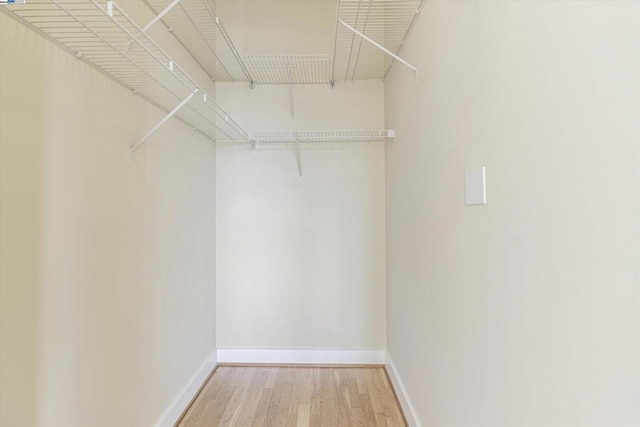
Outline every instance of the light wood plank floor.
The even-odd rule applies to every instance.
[[[211,426],[314,426],[406,426],[383,367],[258,367],[244,366],[239,367],[218,367],[179,424],[180,427]]]

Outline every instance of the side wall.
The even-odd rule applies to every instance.
[[[402,55],[419,66],[416,80],[397,63],[386,83],[386,116],[389,127],[397,126],[397,138],[386,145],[388,298],[388,349],[422,426],[638,426],[639,397],[639,197],[639,3],[626,1],[445,1],[429,0]],[[487,168],[487,206],[464,206],[464,171],[482,166]]]
[[[217,158],[217,266],[217,343],[219,348],[264,349],[320,349],[343,350],[352,349],[381,350],[385,348],[384,157],[383,142],[348,144],[301,144],[302,182],[299,178],[294,145],[259,145],[257,150],[250,150],[247,145],[219,144]],[[298,86],[294,88],[295,119],[291,120],[287,87],[259,86],[252,90],[245,85],[217,84],[218,100],[253,131],[309,129],[377,129],[383,127],[383,85],[379,82],[365,82],[338,86],[334,90],[326,86]]]
[[[157,423],[215,348],[215,146],[182,124],[172,119],[130,159],[128,147],[163,117],[161,112],[7,15],[0,12],[0,348],[0,424],[4,426],[149,426]],[[145,22],[150,16],[141,3],[126,2],[127,11]]]

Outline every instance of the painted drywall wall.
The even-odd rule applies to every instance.
[[[217,163],[217,342],[218,348],[349,349],[385,349],[384,179],[384,147],[382,142],[350,144],[301,144],[302,183],[299,178],[294,145],[259,145],[257,150],[250,150],[246,144],[218,144]],[[252,90],[245,84],[217,84],[217,98],[232,114],[253,131],[304,129],[380,129],[383,125],[383,86],[380,81],[335,86],[298,86],[294,88],[295,121],[290,118],[288,87],[259,86]]]
[[[445,426],[638,426],[639,392],[639,167],[639,4],[635,2],[583,1],[457,1],[428,1],[402,55],[419,66],[416,79],[396,64],[385,88],[387,125],[396,127],[397,137],[386,146],[388,313],[388,348],[422,425]],[[464,206],[464,171],[482,166],[487,168],[487,206]]]
[[[5,426],[153,426],[179,395],[215,347],[215,146],[181,123],[171,120],[129,159],[129,147],[162,118],[164,114],[65,51],[47,41],[6,14],[0,12],[0,425]],[[127,11],[144,22],[151,16],[140,2],[126,2]]]

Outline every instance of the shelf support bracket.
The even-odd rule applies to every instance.
[[[417,73],[417,68],[394,53],[387,49],[383,46],[361,32],[347,24],[341,20],[337,21],[346,28],[354,33],[363,39],[367,41],[393,58],[404,64],[406,66],[414,71],[414,73]]]
[[[290,105],[291,117],[294,118],[294,106],[293,93],[292,72],[292,66],[289,62],[287,65],[288,73],[288,77],[289,97]]]
[[[300,153],[300,145],[299,138],[297,138],[297,132],[296,135],[296,159],[298,168],[299,180],[301,183],[303,179],[302,167]]]
[[[192,97],[195,96],[198,91],[198,88],[191,93],[172,110],[157,124],[137,143],[131,147],[131,154],[133,155],[134,151],[141,145],[151,136],[163,125],[191,100]]]
[[[173,0],[169,5],[150,21],[142,30],[143,33],[147,33],[145,32],[156,23],[161,20],[164,16],[176,6],[181,0]]]

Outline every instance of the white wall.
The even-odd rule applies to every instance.
[[[389,126],[397,125],[397,137],[386,150],[388,297],[388,348],[422,424],[437,426],[630,426],[639,424],[639,191],[639,6],[638,2],[583,1],[431,1],[427,3],[402,55],[419,67],[416,81],[397,64],[386,84],[386,112]],[[463,171],[481,166],[487,166],[488,205],[464,207]]]
[[[178,121],[171,121],[137,151],[134,161],[129,159],[129,146],[163,117],[163,113],[13,19],[0,12],[0,208],[0,315],[0,424],[4,426],[148,426],[156,423],[215,347],[215,146]],[[151,16],[140,3],[126,2],[127,11],[145,23]]]
[[[241,144],[218,144],[217,163],[217,344],[219,348],[350,349],[385,349],[384,180],[384,145],[380,142],[368,144],[301,144],[303,181],[299,183],[294,145],[261,146],[254,151]],[[378,129],[383,127],[383,84],[378,82],[339,85],[333,90],[327,86],[294,87],[296,119],[291,121],[287,87],[259,86],[252,91],[245,85],[217,84],[218,101],[252,131],[303,129]]]

